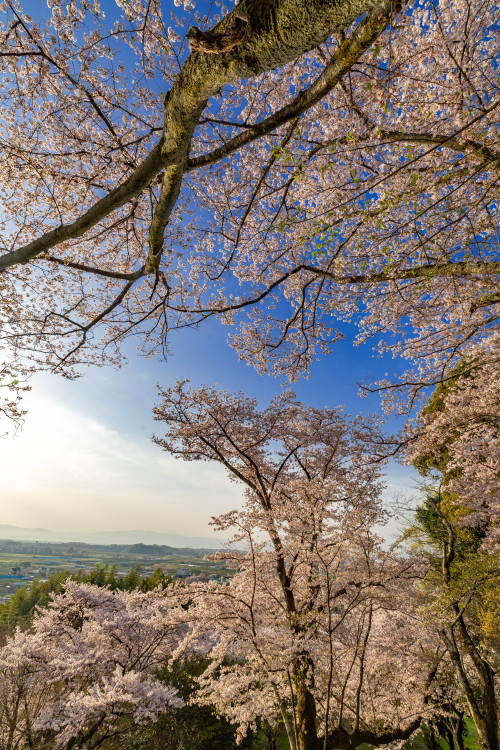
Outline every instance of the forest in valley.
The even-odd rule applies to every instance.
[[[110,566],[34,582],[0,607],[0,750],[252,750],[369,750],[380,747],[414,750],[500,750],[500,333],[499,329],[500,11],[497,0],[246,0],[233,5],[192,0],[0,0],[0,344],[0,414],[8,434],[30,419],[22,402],[40,372],[75,379],[91,367],[124,365],[132,338],[144,357],[164,359],[188,331],[221,322],[238,357],[264,375],[276,376],[275,395],[265,404],[250,393],[191,383],[188,378],[160,386],[154,412],[156,450],[183,461],[219,467],[241,491],[239,505],[212,520],[227,545],[209,556],[232,572],[223,579],[183,581],[157,571],[146,580],[137,569],[121,580]],[[362,396],[380,396],[378,414],[347,414],[331,392],[331,406],[297,398],[289,385],[307,377],[319,358],[339,370],[335,347],[353,331],[353,359],[367,343],[386,364],[386,375],[360,385]],[[384,475],[392,461],[413,467],[420,477],[419,497],[387,506]]]

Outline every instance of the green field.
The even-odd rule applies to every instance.
[[[232,572],[222,568],[220,564],[203,558],[211,550],[177,549],[166,546],[137,544],[131,545],[90,545],[82,543],[46,543],[0,540],[0,602],[4,601],[22,585],[28,585],[34,579],[44,580],[52,574],[67,571],[74,573],[89,571],[99,566],[115,566],[118,575],[125,575],[135,568],[139,567],[142,575],[146,576],[152,573],[154,569],[159,568],[167,575],[176,576],[180,566],[189,569],[189,575],[227,575]],[[22,579],[9,577],[13,569]]]

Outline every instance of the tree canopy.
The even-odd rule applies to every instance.
[[[337,337],[335,319],[357,322],[360,342],[373,337],[380,349],[407,357],[412,366],[401,382],[412,399],[427,385],[447,377],[461,357],[482,355],[497,362],[498,246],[498,38],[494,0],[459,0],[439,5],[423,2],[403,9],[383,0],[338,1],[242,0],[233,11],[225,7],[208,12],[186,0],[168,17],[158,0],[118,0],[102,9],[97,1],[53,0],[48,21],[31,19],[18,0],[3,0],[0,51],[2,79],[2,246],[0,250],[2,341],[12,354],[4,382],[15,390],[13,369],[46,368],[72,376],[84,362],[120,362],[122,340],[138,332],[146,354],[165,354],[172,329],[192,325],[214,315],[228,323],[239,322],[230,337],[241,355],[263,371],[271,368],[294,379],[304,373],[319,350],[328,351]],[[5,408],[16,417],[14,393],[9,392]],[[211,31],[187,30],[192,21]]]

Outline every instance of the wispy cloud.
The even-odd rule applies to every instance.
[[[89,530],[140,528],[203,535],[209,532],[208,522],[211,516],[233,507],[239,502],[240,495],[218,467],[205,464],[185,464],[163,453],[147,439],[124,436],[104,423],[75,408],[65,405],[54,396],[37,390],[28,396],[29,417],[21,434],[16,439],[1,441],[0,448],[2,469],[0,479],[1,521],[22,526],[43,526],[59,530]]]

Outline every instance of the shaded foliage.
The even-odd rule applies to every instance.
[[[145,726],[135,728],[122,739],[121,746],[124,750],[234,750],[238,747],[244,750],[250,750],[253,746],[252,736],[248,734],[238,746],[235,742],[235,727],[225,719],[217,716],[213,708],[206,706],[198,706],[191,702],[196,688],[196,678],[202,674],[209,665],[210,659],[194,656],[188,659],[175,662],[171,665],[166,666],[158,673],[161,679],[178,690],[178,695],[186,702],[185,706],[174,714],[165,714]]]

